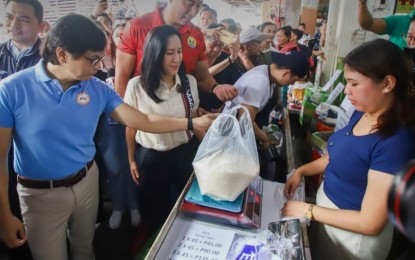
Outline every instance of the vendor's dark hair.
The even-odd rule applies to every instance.
[[[157,96],[156,92],[160,86],[161,76],[163,72],[163,65],[164,57],[167,47],[169,37],[176,35],[181,39],[179,31],[171,26],[165,25],[163,26],[156,27],[149,32],[146,38],[143,51],[144,55],[141,62],[141,75],[140,79],[142,86],[145,91],[154,102],[159,103],[164,101]],[[179,68],[178,74],[182,84],[188,84],[188,81],[185,70],[184,63],[182,62]],[[183,86],[179,91],[184,92]]]
[[[105,50],[106,44],[106,36],[102,29],[93,21],[83,15],[75,14],[70,14],[58,19],[48,34],[42,46],[41,53],[44,60],[53,64],[58,65],[58,60],[56,56],[56,49],[60,47],[66,50],[76,58],[78,58],[88,51],[92,51],[96,52]]]
[[[377,130],[383,137],[387,137],[393,135],[402,124],[413,127],[415,124],[415,102],[412,84],[411,83],[411,69],[408,61],[401,50],[395,44],[383,39],[377,39],[363,44],[350,52],[344,59],[344,64],[371,79],[375,82],[380,83],[388,75],[393,75],[396,79],[396,84],[391,93],[394,97],[391,107],[380,115],[377,124],[373,130]]]
[[[41,3],[37,0],[8,0],[5,5],[6,7],[9,3],[13,2],[21,4],[26,4],[32,6],[34,9],[34,13],[39,22],[41,22],[43,19],[43,7]]]

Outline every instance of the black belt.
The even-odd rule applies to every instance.
[[[17,179],[19,183],[23,186],[28,188],[41,189],[49,189],[61,187],[63,186],[67,187],[72,186],[76,184],[80,181],[86,176],[87,172],[92,166],[94,161],[92,160],[86,164],[83,168],[74,174],[66,178],[57,180],[38,180],[28,179],[19,175],[18,175]]]

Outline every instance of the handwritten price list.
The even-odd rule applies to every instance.
[[[212,227],[196,223],[191,223],[186,231],[182,234],[178,236],[175,244],[168,258],[170,260],[192,259],[199,260],[221,260],[226,258],[235,234],[234,231]]]

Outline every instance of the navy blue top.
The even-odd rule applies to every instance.
[[[17,60],[13,55],[10,49],[11,40],[10,40],[0,44],[0,80],[1,80],[11,75],[16,72],[33,66],[37,64],[41,57],[39,49],[41,44],[41,40],[39,38],[34,45],[30,50]]]
[[[329,139],[327,144],[329,157],[329,163],[325,171],[324,190],[329,199],[337,206],[341,209],[360,210],[363,198],[366,190],[368,179],[368,170],[373,170],[395,175],[410,159],[415,158],[415,134],[408,128],[403,126],[399,128],[395,134],[389,137],[384,139],[377,133],[373,133],[361,136],[354,136],[353,129],[364,113],[356,111],[352,116],[348,125],[342,129],[334,133]]]

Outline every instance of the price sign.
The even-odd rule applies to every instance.
[[[188,229],[178,237],[169,255],[168,259],[171,260],[191,259],[200,260],[221,260],[226,258],[235,234],[234,231],[207,226],[196,223],[191,223]]]

